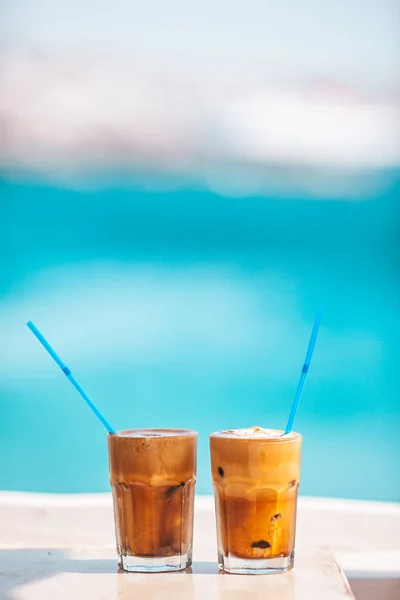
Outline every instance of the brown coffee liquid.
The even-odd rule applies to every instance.
[[[125,430],[108,436],[110,479],[113,495],[118,554],[145,557],[166,557],[187,553],[191,547],[193,528],[193,505],[196,474],[197,433],[189,430],[178,430],[149,429],[145,430]]]
[[[212,473],[216,510],[219,553],[245,559],[251,558],[255,559],[285,557],[289,555],[294,548],[295,539],[297,496],[300,474],[301,435],[293,433],[284,437],[241,437],[232,432],[221,432],[210,435]]]

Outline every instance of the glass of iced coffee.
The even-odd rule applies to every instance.
[[[194,494],[196,479],[197,433],[191,430],[171,429],[143,429],[141,430],[124,430],[108,436],[110,480],[113,494],[117,549],[119,566],[126,571],[149,572],[171,571],[184,569],[192,564],[192,547],[194,504]]]
[[[290,570],[294,563],[297,497],[300,478],[300,464],[302,436],[294,431],[284,435],[283,431],[254,427],[246,429],[221,431],[210,435],[211,463],[216,512],[218,551],[218,561],[221,569],[230,573],[258,574],[279,573]]]

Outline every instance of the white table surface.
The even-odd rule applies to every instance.
[[[180,572],[160,574],[135,574],[118,572],[115,560],[115,551],[111,548],[71,548],[67,549],[0,549],[0,599],[5,600],[145,600],[149,599],[176,600],[312,600],[339,600],[353,598],[345,576],[329,552],[319,551],[301,554],[298,558],[295,569],[285,575],[231,575],[219,573],[214,556],[210,556],[208,561],[195,561],[190,569]]]
[[[1,600],[198,600],[333,600],[353,598],[348,582],[331,549],[319,547],[312,535],[308,539],[300,514],[299,540],[294,571],[283,575],[232,575],[219,573],[216,561],[215,525],[211,499],[198,499],[196,505],[193,567],[187,571],[162,574],[135,574],[118,572],[114,545],[112,512],[110,498],[73,497],[17,496],[0,496],[0,596]]]

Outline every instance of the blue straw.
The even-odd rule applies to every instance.
[[[300,378],[298,384],[295,396],[285,431],[285,435],[291,432],[302,394],[306,378],[310,365],[312,356],[314,349],[322,315],[322,310],[319,309],[316,316],[308,347]]]
[[[49,343],[30,320],[27,324],[28,327],[64,373],[88,405],[106,428],[110,434],[116,434],[116,432],[99,411],[81,387],[72,375],[70,370],[61,359]]]

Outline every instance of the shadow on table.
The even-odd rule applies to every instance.
[[[39,549],[0,549],[0,596],[2,600],[14,600],[11,591],[17,587],[43,579],[49,578],[58,573],[99,574],[120,574],[121,584],[124,588],[124,573],[129,579],[130,575],[119,570],[115,559],[72,558],[68,555],[68,551],[63,549]],[[195,562],[191,568],[173,573],[167,575],[180,576],[194,573],[205,575],[213,575],[218,574],[218,564],[211,562]]]
[[[350,585],[356,600],[400,600],[400,578],[393,578],[377,577],[375,578],[349,578]]]
[[[84,560],[70,558],[65,550],[61,549],[20,549],[0,549],[0,598],[6,600],[12,600],[11,591],[18,587],[44,579],[49,578],[58,573],[117,573],[117,566],[115,561],[102,559],[96,560]]]

